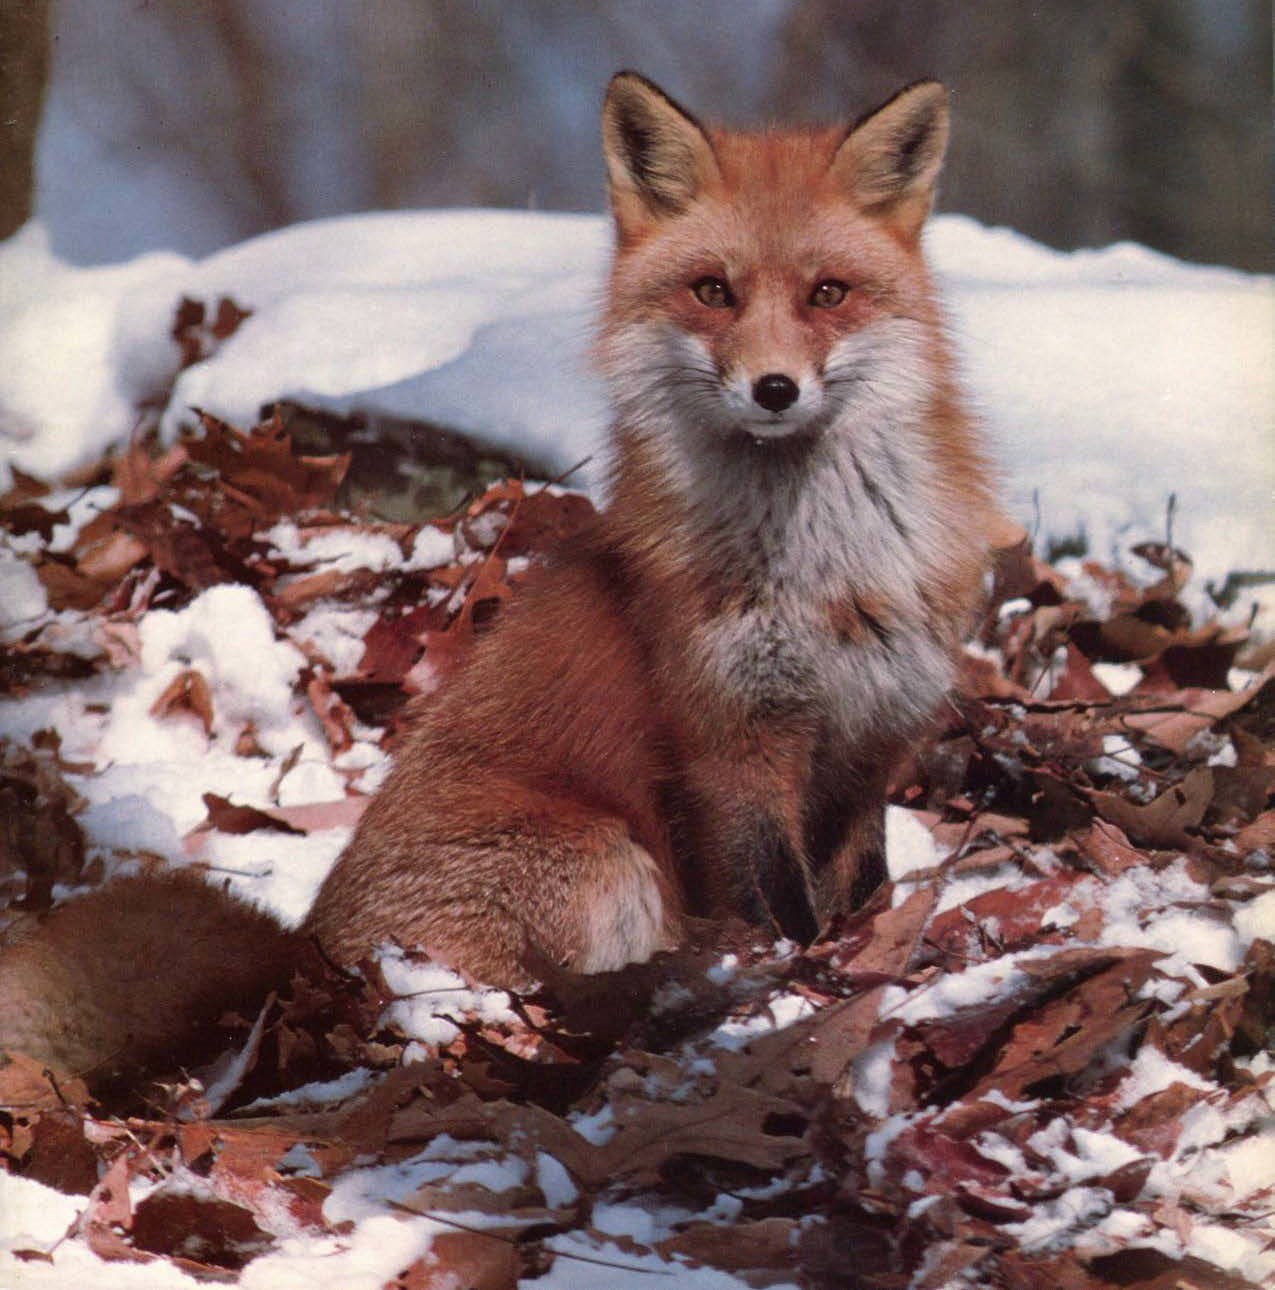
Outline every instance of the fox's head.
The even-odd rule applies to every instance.
[[[934,81],[913,85],[852,127],[743,133],[705,127],[650,82],[629,71],[612,79],[604,105],[602,130],[617,244],[599,351],[624,423],[636,429],[674,422],[680,431],[718,440],[814,438],[829,426],[868,419],[897,423],[931,399],[941,346],[931,288],[919,251],[920,231],[929,212],[948,134],[946,92]]]

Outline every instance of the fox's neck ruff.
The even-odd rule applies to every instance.
[[[937,379],[918,355],[915,363],[851,372],[851,364],[829,367],[829,413],[826,421],[803,426],[788,437],[757,441],[745,425],[711,422],[677,407],[677,396],[648,399],[643,410],[618,426],[615,497],[621,531],[626,506],[648,507],[652,498],[660,499],[662,530],[657,539],[666,558],[705,570],[753,598],[770,599],[781,587],[786,597],[828,598],[852,593],[888,594],[904,612],[923,612],[919,584],[941,561],[947,524],[960,522],[951,490],[943,485],[934,427]]]

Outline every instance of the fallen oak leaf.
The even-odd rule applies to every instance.
[[[333,754],[339,754],[350,748],[354,742],[353,730],[356,719],[353,711],[333,688],[326,668],[315,668],[306,683],[305,690],[310,706],[321,726]]]
[[[1200,1088],[1176,1081],[1164,1088],[1140,1099],[1113,1120],[1111,1132],[1141,1150],[1153,1153],[1166,1160],[1172,1156],[1182,1130],[1182,1118],[1186,1111],[1200,1102],[1202,1093]]]
[[[50,608],[57,610],[67,609],[85,611],[94,609],[101,603],[106,589],[102,583],[81,573],[69,557],[45,551],[35,567],[35,572],[43,588]]]
[[[144,439],[135,438],[114,462],[112,469],[112,484],[119,492],[119,505],[131,505],[155,500],[188,460],[185,448],[179,443],[156,455]]]
[[[1108,878],[1116,878],[1128,869],[1147,864],[1148,858],[1146,854],[1133,846],[1119,826],[1101,818],[1096,818],[1088,829],[1079,839],[1080,852],[1091,861],[1101,874]]]
[[[45,544],[51,540],[56,526],[69,523],[71,517],[65,509],[51,510],[37,501],[23,501],[10,505],[0,498],[0,527],[17,536],[35,532]]]
[[[1245,856],[1257,850],[1263,850],[1269,853],[1275,849],[1275,809],[1261,813],[1236,835],[1234,841],[1240,855]]]
[[[777,1271],[785,1281],[791,1279],[795,1245],[804,1225],[800,1219],[788,1217],[768,1217],[753,1221],[735,1222],[728,1225],[707,1221],[693,1222],[672,1236],[657,1242],[652,1248],[665,1259],[684,1259],[728,1272]],[[751,1285],[759,1283],[750,1278]]]
[[[24,1053],[5,1053],[6,1060],[0,1067],[0,1107],[32,1114],[45,1110],[58,1110],[66,1106],[81,1110],[90,1103],[87,1086],[78,1078],[51,1071],[46,1063],[36,1061]]]
[[[1017,965],[1027,976],[1047,981],[1081,972],[1083,978],[1012,1026],[1008,1039],[998,1054],[992,1071],[976,1083],[967,1096],[977,1099],[994,1090],[1012,1099],[1051,1078],[1078,1076],[1104,1047],[1142,1023],[1154,1006],[1154,1001],[1135,998],[1137,991],[1149,977],[1162,951],[1145,949],[1110,950],[1078,949],[1061,951],[1047,959],[1023,960]]]
[[[506,1235],[482,1230],[456,1230],[434,1234],[428,1253],[402,1273],[388,1286],[387,1290],[474,1290],[516,1290],[522,1269],[517,1245]],[[434,1217],[433,1211],[410,1203],[401,1206],[409,1212]]]
[[[125,1235],[131,1227],[133,1215],[129,1184],[133,1175],[136,1154],[126,1147],[115,1157],[90,1195],[89,1203],[80,1220],[80,1229],[90,1250],[105,1261],[151,1262],[155,1256],[132,1248]]]
[[[182,1188],[159,1188],[142,1198],[135,1207],[131,1223],[133,1249],[167,1257],[174,1265],[206,1269],[238,1270],[274,1244],[274,1237],[259,1226],[250,1210],[213,1194]]]
[[[191,715],[198,720],[207,736],[212,736],[214,717],[212,694],[207,679],[196,669],[186,669],[176,675],[154,702],[149,710],[151,716],[162,719],[178,715]]]
[[[293,452],[291,436],[277,413],[245,434],[201,411],[202,437],[191,436],[182,441],[192,461],[218,472],[221,489],[261,522],[303,511],[317,509],[330,503],[349,468],[351,453],[322,457],[301,456]]]
[[[206,820],[192,831],[197,834],[213,830],[229,834],[245,834],[261,830],[297,835],[304,835],[306,830],[290,823],[279,814],[269,813],[250,806],[235,805],[230,800],[215,793],[205,792],[201,796],[208,813]]]
[[[783,1131],[792,1121],[806,1122],[803,1112],[793,1101],[722,1079],[708,1091],[678,1100],[653,1100],[639,1091],[640,1081],[618,1087],[612,1078],[609,1102],[617,1129],[610,1140],[595,1149],[594,1172],[610,1178],[623,1177],[637,1184],[659,1182],[662,1166],[674,1156],[692,1154],[773,1171],[781,1168],[790,1160],[809,1153],[805,1137]]]
[[[10,1157],[10,1168],[21,1172],[23,1176],[66,1194],[88,1196],[99,1181],[98,1151],[86,1136],[86,1121],[83,1114],[70,1107],[58,1105],[37,1116],[28,1113],[14,1118],[14,1127],[20,1131],[13,1133],[8,1146],[0,1145],[0,1154]],[[28,1126],[24,1141],[20,1128]]]
[[[775,1171],[810,1150],[804,1137],[781,1131],[795,1119],[806,1120],[799,1106],[790,1100],[744,1087],[723,1078],[716,1086],[678,1101],[650,1099],[631,1088],[614,1087],[609,1102],[617,1128],[604,1144],[587,1140],[561,1118],[533,1103],[522,1105],[503,1100],[482,1102],[470,1092],[445,1108],[419,1100],[392,1116],[388,1136],[391,1141],[431,1139],[444,1132],[456,1137],[482,1137],[524,1152],[529,1144],[555,1158],[588,1191],[621,1178],[635,1185],[658,1182],[663,1164],[678,1155],[694,1154]]]
[[[276,586],[272,598],[278,605],[291,614],[296,614],[317,600],[364,596],[383,581],[382,575],[368,568],[345,570],[331,568],[292,577]]]
[[[948,954],[962,959],[971,952],[971,939],[994,927],[994,943],[999,953],[1009,952],[1040,940],[1044,932],[1044,915],[1064,902],[1083,875],[1063,872],[1036,882],[1020,886],[996,888],[946,910],[935,918],[926,933],[927,962]]]
[[[1093,789],[1081,789],[1102,817],[1121,828],[1125,834],[1152,847],[1170,849],[1183,849],[1191,846],[1192,839],[1188,831],[1199,827],[1213,799],[1215,778],[1210,767],[1198,767],[1147,804],[1134,803],[1117,794]]]
[[[1158,1250],[1143,1246],[1137,1246],[1088,1259],[1088,1266],[1101,1279],[1100,1286],[1116,1285],[1124,1290],[1261,1290],[1256,1283],[1191,1254],[1167,1255]]]
[[[1249,640],[1249,632],[1242,628],[1227,628],[1217,624],[1209,624],[1193,632],[1182,634],[1168,644],[1155,657],[1138,662],[1143,674],[1134,693],[1143,693],[1182,687],[1200,687],[1222,690],[1226,688],[1228,676],[1240,650]]]
[[[1048,696],[1051,701],[1068,700],[1103,702],[1111,698],[1110,693],[1094,674],[1088,660],[1072,641],[1067,641],[1064,647],[1064,660],[1061,672],[1052,683]]]
[[[185,587],[199,591],[230,581],[252,582],[251,572],[243,562],[235,557],[217,533],[186,518],[175,518],[168,505],[160,501],[152,501],[118,507],[113,513],[118,524],[144,543],[156,568]]]

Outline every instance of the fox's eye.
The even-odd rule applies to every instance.
[[[711,308],[728,308],[734,305],[734,297],[726,281],[717,277],[705,276],[696,280],[691,286],[692,291],[701,304]]]
[[[848,294],[849,288],[846,283],[833,279],[819,281],[812,290],[809,302],[811,306],[821,308],[833,308],[841,304]]]

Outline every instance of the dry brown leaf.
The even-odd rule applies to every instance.
[[[152,716],[163,719],[178,715],[187,715],[195,717],[201,725],[206,735],[211,736],[214,723],[214,714],[212,694],[206,678],[197,670],[186,668],[175,677],[153,703],[149,711]]]
[[[212,1269],[239,1270],[274,1243],[274,1238],[260,1227],[249,1209],[214,1195],[197,1193],[183,1188],[171,1190],[160,1188],[139,1201],[132,1216],[131,1229],[133,1248],[151,1253],[167,1256],[180,1266],[194,1265]]]
[[[206,820],[197,827],[197,832],[213,830],[229,834],[245,834],[260,830],[302,835],[306,830],[286,821],[280,812],[266,812],[253,807],[236,805],[220,795],[209,792],[201,796],[208,813]]]
[[[1130,837],[1156,848],[1190,848],[1192,841],[1189,831],[1199,826],[1213,799],[1214,779],[1212,770],[1207,767],[1198,767],[1149,803],[1139,804],[1113,793],[1089,789],[1087,796],[1099,813]]]
[[[455,1231],[434,1235],[429,1253],[391,1283],[392,1290],[459,1290],[517,1290],[521,1269],[517,1248],[510,1239],[502,1234],[479,1231]]]
[[[801,1228],[800,1220],[786,1217],[775,1217],[749,1222],[736,1222],[731,1224],[695,1223],[652,1247],[666,1259],[678,1256],[699,1264],[734,1272],[774,1269],[786,1280],[791,1280],[795,1248]],[[749,1284],[766,1285],[767,1281],[749,1277]]]
[[[1115,878],[1130,868],[1142,865],[1148,861],[1146,855],[1133,846],[1118,826],[1105,820],[1095,819],[1092,825],[1079,841],[1083,852],[1106,877]]]
[[[1151,1003],[1135,998],[1138,987],[1147,979],[1161,953],[1153,950],[1076,950],[1062,951],[1048,959],[1023,960],[1019,969],[1040,980],[1087,970],[1106,959],[1107,965],[1036,1009],[1015,1025],[990,1074],[979,1081],[968,1095],[977,1098],[995,1090],[1011,1098],[1049,1079],[1079,1075],[1096,1054],[1118,1037],[1134,1029],[1151,1012]]]

